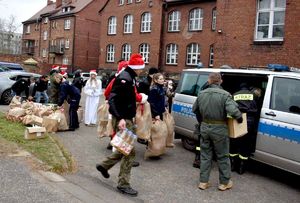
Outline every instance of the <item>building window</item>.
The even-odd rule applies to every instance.
[[[30,33],[30,25],[27,25],[26,28],[26,33]]]
[[[119,0],[119,5],[124,5],[125,1],[126,0]]]
[[[284,36],[284,26],[285,16],[286,4],[286,0],[258,0],[258,7],[257,14],[256,27],[255,40],[262,41],[282,41]]]
[[[131,4],[132,2],[132,0],[127,0],[127,4]]]
[[[58,26],[57,25],[56,21],[53,21],[52,24],[52,29],[54,29]]]
[[[203,18],[203,10],[199,8],[197,8],[192,10],[191,10],[189,14],[189,31],[197,31],[202,30]]]
[[[71,11],[71,7],[65,7],[62,9],[62,13],[70,12]]]
[[[139,48],[139,53],[143,56],[144,62],[148,64],[149,62],[150,46],[149,44],[145,43],[144,43],[140,45]]]
[[[133,27],[133,16],[131,15],[126,15],[124,18],[124,33],[132,33]]]
[[[44,19],[44,23],[47,24],[48,22],[48,17],[45,17]]]
[[[34,46],[37,47],[38,45],[38,40],[35,40],[35,42]]]
[[[130,56],[132,51],[131,50],[131,46],[128,44],[124,44],[122,47],[122,59],[126,60],[127,62],[130,58]]]
[[[176,44],[169,44],[168,46],[167,44],[166,53],[166,64],[171,65],[176,65],[178,62],[178,45]]]
[[[151,32],[151,21],[152,23],[151,17],[151,13],[147,12],[145,13],[143,13],[141,19],[141,32]]]
[[[46,49],[42,49],[42,57],[44,57],[44,59],[47,55],[47,50]]]
[[[179,27],[181,18],[181,15],[179,11],[173,11],[169,14],[168,21],[168,31],[171,32],[179,31]]]
[[[64,28],[65,30],[69,30],[71,26],[71,21],[72,20],[68,19],[64,21]]]
[[[210,46],[209,59],[209,67],[213,67],[214,63],[214,46],[212,45]]]
[[[187,45],[187,54],[186,65],[198,65],[200,62],[200,48],[199,44],[195,43],[194,43]]]
[[[48,33],[46,32],[48,31],[44,31],[43,34],[43,40],[47,40]]]
[[[141,0],[136,0],[136,4],[137,3],[141,2]]]
[[[62,64],[64,65],[68,65],[69,63],[69,61],[67,57],[65,55],[63,58]]]
[[[37,24],[39,23],[35,24],[35,31],[39,31],[39,24]]]
[[[70,46],[70,41],[71,40],[67,39],[65,41],[65,47],[67,50]]]
[[[212,31],[215,31],[216,29],[216,25],[217,15],[217,11],[215,7],[212,11],[212,22],[211,27]]]
[[[111,16],[108,21],[108,34],[116,34],[116,29],[117,23],[116,25],[117,18],[115,16]]]
[[[106,57],[106,62],[114,62],[115,60],[115,56],[114,58],[115,54],[115,49],[114,45],[110,44],[109,44],[106,49],[107,54]]]

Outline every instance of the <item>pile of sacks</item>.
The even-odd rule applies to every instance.
[[[149,157],[156,157],[162,155],[166,152],[167,147],[171,148],[174,147],[174,132],[175,124],[173,116],[166,110],[163,116],[163,120],[158,120],[154,121],[152,120],[150,103],[146,102],[145,104],[137,104],[137,108],[135,120],[136,128],[136,135],[141,139],[147,141],[148,145],[144,155],[145,159]],[[98,127],[97,131],[100,138],[108,136],[112,136],[114,133],[112,126],[112,120],[108,110],[110,106],[106,103],[99,107],[98,111],[99,119]]]
[[[36,103],[28,101],[21,103],[21,98],[17,96],[14,96],[9,106],[10,108],[6,114],[6,118],[11,121],[17,122],[21,122],[25,125],[38,126],[45,127],[47,132],[63,131],[68,129],[67,117],[63,112],[55,107],[55,105],[43,105],[39,103]]]

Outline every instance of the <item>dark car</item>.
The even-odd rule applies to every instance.
[[[3,69],[7,70],[8,69],[12,71],[24,71],[23,67],[19,64],[17,63],[1,62],[0,63],[0,68]]]

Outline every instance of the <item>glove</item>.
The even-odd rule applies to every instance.
[[[143,104],[147,102],[148,96],[146,94],[142,93],[139,93],[142,95],[142,99],[141,103]]]
[[[242,123],[243,122],[243,118],[241,117],[240,116],[237,120],[238,123]]]

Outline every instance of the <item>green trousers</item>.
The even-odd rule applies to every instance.
[[[135,160],[135,149],[133,148],[131,152],[128,156],[126,156],[121,153],[117,151],[114,152],[105,159],[101,164],[104,168],[108,170],[111,168],[120,161],[121,161],[119,176],[118,186],[125,187],[130,187],[130,182],[129,184],[131,171],[133,161]],[[132,120],[126,120],[126,127],[130,130],[134,131],[134,126]],[[117,126],[119,122],[119,121],[114,118],[112,119],[114,129],[117,133],[118,128]]]
[[[220,184],[227,184],[231,178],[231,174],[229,154],[229,144],[228,129],[227,125],[221,124],[209,124],[202,122],[201,127],[201,137],[200,141],[201,153],[200,176],[200,182],[206,183],[209,182],[209,178],[212,165],[213,151],[216,154],[219,172],[219,180]]]

